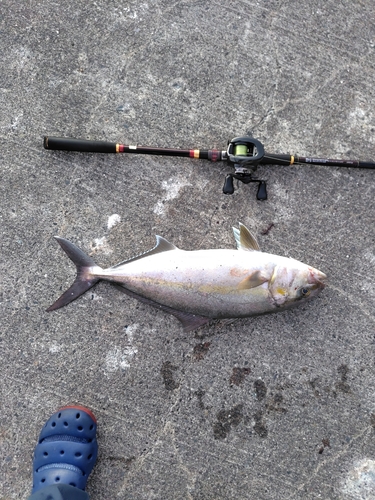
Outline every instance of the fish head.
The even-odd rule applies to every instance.
[[[293,259],[288,259],[286,262],[276,266],[268,287],[272,302],[275,307],[291,307],[316,296],[324,289],[327,276],[319,270]]]

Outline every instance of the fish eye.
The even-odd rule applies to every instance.
[[[304,287],[302,287],[300,291],[303,297],[304,296],[308,296],[310,294],[310,290],[308,288]]]

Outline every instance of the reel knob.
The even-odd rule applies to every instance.
[[[226,194],[233,194],[234,192],[234,188],[233,177],[231,174],[227,174],[225,178],[225,180],[223,188],[223,193]]]
[[[257,199],[258,200],[263,201],[267,200],[267,196],[266,181],[262,181],[262,179],[259,183],[256,197]]]

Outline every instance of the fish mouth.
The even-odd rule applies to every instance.
[[[317,285],[319,288],[323,289],[326,285],[325,281],[327,280],[327,275],[322,272],[316,269],[311,268],[309,277],[308,281],[309,283]]]

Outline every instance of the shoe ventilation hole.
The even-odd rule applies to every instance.
[[[82,453],[80,452],[76,452],[75,454],[75,458],[76,456],[77,458],[82,456]]]
[[[91,424],[89,429],[91,430],[95,427],[93,426],[95,425]]]
[[[72,486],[75,487],[76,487],[76,484],[72,482],[68,484]]]
[[[54,423],[53,421],[51,425],[53,426],[51,427],[53,427],[57,426],[56,425],[55,421]]]
[[[76,415],[76,419],[79,419],[80,417],[80,413],[77,413]]]
[[[59,419],[61,417],[61,413],[59,413],[58,416]]]
[[[68,427],[68,422],[64,421],[64,424],[62,424],[66,427]]]
[[[43,454],[46,458],[48,456],[48,452],[45,451]]]
[[[57,476],[55,479],[56,482],[59,482],[60,481],[60,477]]]
[[[89,461],[92,457],[92,454],[89,454],[87,458],[88,458]]]
[[[82,426],[78,426],[77,428],[80,432],[81,430],[82,432],[83,428]]]
[[[60,455],[64,455],[65,452],[63,451],[65,450],[61,450],[60,453]]]
[[[44,483],[46,479],[44,478],[42,478],[41,481],[41,483]]]

